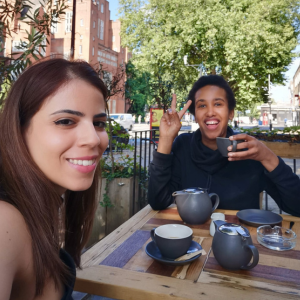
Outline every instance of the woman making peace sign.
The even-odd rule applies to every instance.
[[[220,199],[219,208],[238,210],[252,208],[259,208],[259,194],[264,190],[273,198],[283,211],[300,217],[300,181],[297,175],[293,174],[291,168],[285,164],[281,158],[277,156],[261,142],[246,134],[235,134],[228,125],[229,120],[233,118],[236,103],[234,95],[228,84],[221,76],[216,75],[202,76],[194,85],[189,94],[189,100],[182,111],[176,113],[176,99],[173,98],[171,109],[167,110],[161,120],[160,127],[160,135],[158,149],[154,151],[153,158],[150,167],[150,176],[148,192],[148,200],[153,209],[159,210],[167,207],[173,202],[172,193],[178,190],[195,187],[205,188],[210,192],[218,193]],[[243,151],[230,153],[228,158],[222,156],[217,149],[216,137],[226,137],[232,140],[244,140],[237,145],[237,149],[246,149]],[[177,137],[181,126],[180,120],[188,108],[199,125],[199,129],[193,133],[182,134]],[[232,150],[231,145],[228,150]]]

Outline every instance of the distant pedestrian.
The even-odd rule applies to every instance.
[[[139,124],[141,124],[141,120],[142,116],[140,115],[139,114],[138,119]]]
[[[145,119],[146,124],[149,124],[149,120],[150,118],[148,114],[147,116],[146,114]]]

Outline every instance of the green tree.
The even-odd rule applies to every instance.
[[[198,78],[200,72],[184,65],[183,57],[188,54],[188,64],[200,65],[204,74],[220,74],[227,79],[234,91],[238,102],[237,108],[241,110],[249,106],[251,102],[267,101],[268,74],[271,74],[271,80],[273,84],[283,83],[285,79],[283,74],[295,55],[292,51],[296,46],[299,32],[299,0],[156,0],[120,0],[121,9],[120,9],[122,25],[121,34],[123,45],[134,51],[134,62],[137,68],[157,74],[157,68],[163,68],[162,76],[168,77],[173,76],[174,85],[178,87],[182,77],[187,84],[184,88],[190,88],[192,83]]]
[[[1,86],[0,91],[0,105],[5,98],[8,90],[12,82],[35,60],[37,60],[43,57],[42,53],[49,43],[49,40],[51,27],[59,22],[63,16],[67,7],[65,4],[66,0],[41,0],[37,1],[21,0],[10,1],[0,0],[0,53],[4,51],[5,40],[11,38],[14,34],[18,32],[18,28],[17,24],[25,24],[29,25],[31,29],[26,32],[25,39],[20,41],[19,45],[14,47],[17,49],[17,53],[13,52],[3,59],[0,59],[0,82]],[[42,6],[42,13],[40,9]]]
[[[150,74],[146,72],[141,72],[137,70],[133,63],[129,61],[126,66],[126,76],[127,78],[125,86],[125,97],[126,101],[131,105],[128,112],[133,113],[136,115],[140,115],[144,116],[145,112],[144,110],[145,106],[150,102],[152,96],[151,95],[149,82],[150,80]]]

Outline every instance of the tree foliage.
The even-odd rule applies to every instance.
[[[133,113],[137,115],[142,115],[143,117],[145,113],[144,109],[151,99],[151,94],[149,82],[150,80],[150,74],[146,72],[139,72],[131,61],[129,61],[126,66],[126,76],[127,78],[125,86],[125,100],[130,104],[129,113]]]
[[[68,0],[41,0],[37,1],[21,0],[10,1],[4,0],[0,0],[0,53],[5,51],[4,50],[5,41],[18,33],[19,25],[23,28],[22,24],[28,25],[29,30],[25,30],[25,39],[20,41],[19,45],[15,47],[17,51],[8,54],[4,59],[0,60],[0,82],[1,86],[0,93],[0,104],[5,98],[8,90],[11,84],[33,61],[41,59],[43,56],[42,52],[46,50],[47,45],[49,42],[51,27],[60,21],[65,13],[66,6],[65,3]]]
[[[156,0],[120,0],[121,10],[120,8],[122,26],[121,31],[123,46],[127,46],[134,54],[134,62],[137,68],[169,78],[172,76],[175,87],[182,92],[189,89],[194,81],[198,78],[199,72],[193,68],[184,65],[183,57],[188,54],[188,65],[199,65],[204,74],[220,74],[229,82],[235,93],[238,103],[238,109],[242,109],[248,106],[250,102],[267,101],[268,74],[271,74],[271,80],[273,84],[283,83],[285,79],[283,74],[295,55],[292,51],[296,46],[299,32],[299,0]]]

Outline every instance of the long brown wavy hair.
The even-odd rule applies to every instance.
[[[85,81],[100,90],[104,98],[107,99],[107,90],[104,84],[95,71],[88,63],[81,61],[69,61],[62,59],[49,59],[33,65],[22,74],[13,85],[5,102],[0,118],[0,184],[7,196],[3,200],[8,202],[17,208],[23,216],[29,229],[32,239],[33,262],[36,278],[36,295],[41,295],[46,282],[49,278],[53,279],[57,288],[60,281],[67,282],[70,275],[66,267],[59,257],[59,253],[63,240],[65,249],[73,258],[78,268],[80,264],[80,258],[81,252],[88,239],[92,227],[100,174],[101,169],[97,168],[92,185],[88,190],[79,192],[67,191],[64,196],[64,202],[58,194],[53,185],[34,162],[27,148],[23,134],[32,117],[37,113],[46,99],[71,80],[77,78]]]

